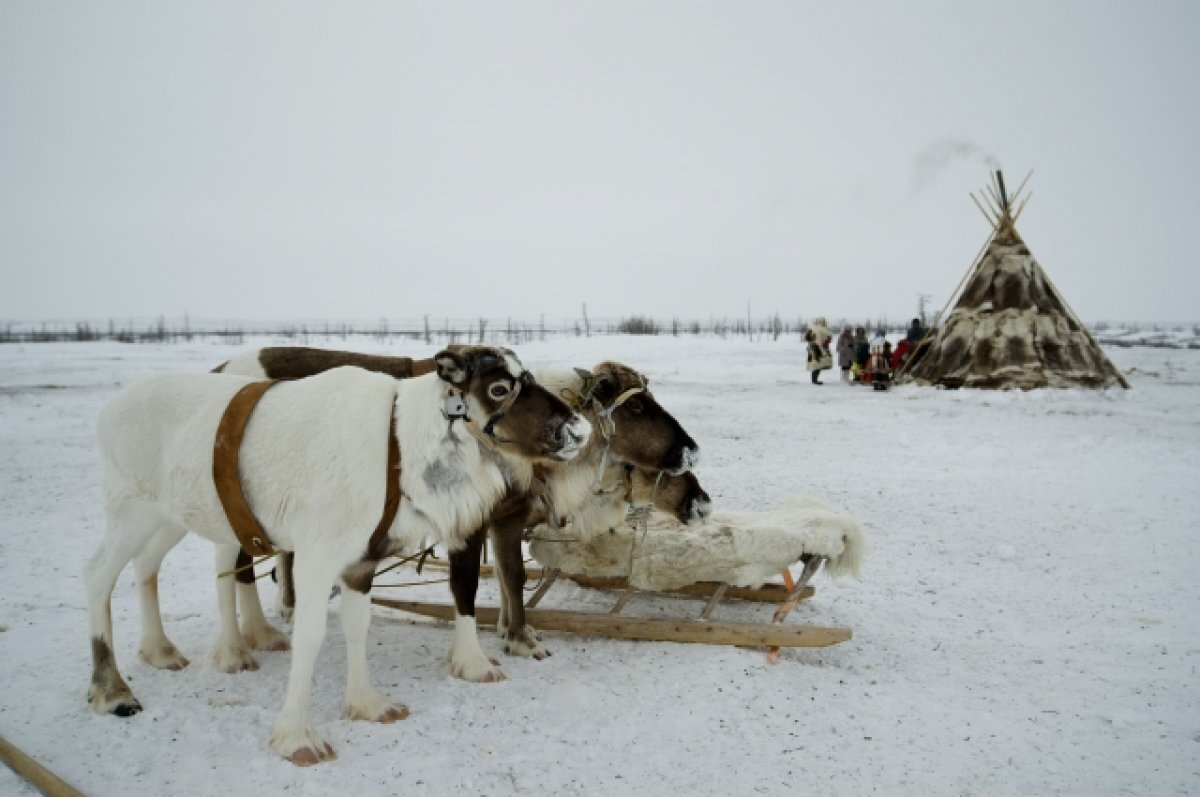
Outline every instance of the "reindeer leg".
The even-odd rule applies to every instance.
[[[374,559],[364,559],[342,573],[341,609],[342,623],[347,649],[348,670],[345,703],[345,715],[352,720],[364,720],[389,723],[404,719],[410,714],[408,708],[375,689],[371,683],[366,658],[366,643],[371,614],[369,594],[377,563]]]
[[[504,615],[506,622],[503,631],[506,651],[512,655],[532,657],[541,661],[551,655],[541,644],[534,628],[527,624],[523,595],[523,590],[526,578],[521,545],[525,515],[494,519],[493,530],[493,541],[496,559],[496,566],[505,610]]]
[[[493,571],[499,587],[499,603],[497,615],[497,621],[495,630],[498,636],[504,638],[510,625],[509,614],[509,605],[510,601],[504,565],[499,554],[499,546],[496,540],[496,532],[489,527],[489,533],[493,540],[493,552],[494,560]]]
[[[486,537],[487,526],[475,531],[461,550],[450,552],[450,582],[456,605],[455,634],[450,655],[451,671],[454,676],[476,682],[496,682],[506,679],[495,661],[486,656],[479,642],[475,614],[475,600],[478,586],[481,550]]]
[[[149,542],[134,559],[141,613],[142,633],[138,654],[144,662],[159,669],[180,670],[190,663],[168,638],[162,623],[158,593],[158,575],[162,559],[186,534],[185,529],[175,529],[171,534],[164,533],[153,538]]]
[[[252,567],[253,559],[243,550],[239,550],[236,563],[236,594],[241,616],[241,634],[245,642],[253,650],[286,651],[290,649],[290,644],[286,635],[269,624],[263,611],[256,584],[255,574]]]
[[[128,717],[140,712],[142,708],[118,670],[113,651],[113,631],[110,599],[117,578],[127,563],[167,525],[152,505],[129,501],[107,507],[107,529],[103,541],[84,568],[84,581],[88,598],[93,668],[88,694],[89,703],[96,713]]]
[[[299,586],[292,638],[293,650],[285,703],[275,723],[270,748],[299,766],[307,766],[336,757],[332,747],[320,737],[312,725],[309,710],[314,664],[325,636],[328,596],[338,574],[337,557],[320,550],[308,550],[297,554],[295,575]]]
[[[245,670],[256,671],[259,666],[250,649],[246,644],[238,628],[236,604],[236,584],[232,575],[219,576],[234,567],[241,548],[235,543],[217,545],[215,559],[217,576],[215,580],[221,623],[221,631],[211,655],[212,663],[220,670],[231,674]]]
[[[276,608],[281,618],[290,621],[293,616],[295,604],[295,597],[293,573],[294,561],[294,554],[290,552],[282,552],[278,558],[276,568],[277,591],[276,600]]]

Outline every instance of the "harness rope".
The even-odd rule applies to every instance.
[[[218,578],[222,578],[235,575],[248,570],[252,570],[257,565],[274,558],[279,554],[279,550],[275,552],[252,560],[249,564],[239,567],[235,567],[218,573]],[[262,574],[256,575],[255,579],[256,581],[268,575],[271,575],[273,571],[268,571]]]
[[[654,507],[654,503],[660,483],[665,472],[659,470],[649,503],[637,508],[631,503],[627,516],[627,520],[632,519],[633,532],[627,569],[628,575],[632,576],[633,565],[636,549],[642,545],[648,532],[648,521]]]
[[[599,422],[597,426],[605,442],[601,457],[601,461],[591,488],[593,494],[600,494],[600,483],[607,468],[612,442],[616,429],[616,424],[612,414],[633,396],[647,391],[644,377],[638,374],[640,384],[621,393],[607,408],[596,398],[592,390],[585,387],[585,393],[581,395],[570,388],[563,388],[559,395],[577,410],[592,406],[599,408],[594,411]]]

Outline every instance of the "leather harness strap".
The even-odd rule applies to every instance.
[[[213,477],[219,500],[242,548],[253,556],[268,556],[276,553],[266,533],[248,505],[240,478],[239,453],[246,426],[255,407],[268,389],[282,380],[266,380],[248,384],[238,391],[225,410],[219,423],[214,444]],[[368,555],[386,549],[386,537],[399,508],[401,493],[399,483],[400,453],[395,431],[395,415],[391,411],[388,436],[388,453],[385,501],[383,517],[371,536],[368,546]]]
[[[436,372],[437,368],[436,361],[432,358],[420,360],[413,360],[411,368],[411,376],[414,377]]]
[[[395,415],[393,409],[389,426],[385,503],[382,517],[368,543],[367,556],[377,561],[383,559],[388,553],[388,532],[396,517],[401,500],[400,477],[400,452],[395,431]]]
[[[248,505],[240,478],[239,451],[251,413],[263,395],[278,380],[267,380],[247,384],[233,397],[222,416],[216,434],[213,457],[213,476],[218,496],[227,517],[243,549],[253,556],[267,556],[275,553],[264,530]]]

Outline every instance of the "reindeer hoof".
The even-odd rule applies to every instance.
[[[387,708],[376,720],[378,723],[388,724],[406,719],[409,715],[409,710],[406,706],[400,705],[395,705]]]
[[[119,717],[131,717],[141,712],[143,708],[137,700],[120,703],[112,709],[111,713]]]
[[[303,767],[310,766],[317,764],[320,760],[316,752],[311,748],[303,748],[294,752],[289,759],[294,765]]]
[[[328,761],[336,759],[336,755],[331,746],[326,742],[319,751],[311,747],[304,747],[299,749],[292,754],[289,759],[294,765],[303,767],[315,765],[323,761]]]
[[[406,719],[409,715],[409,708],[403,704],[390,701],[386,696],[380,695],[372,699],[364,700],[354,705],[346,705],[345,715],[349,720],[364,721],[370,721],[387,724]]]
[[[460,667],[452,667],[452,676],[474,683],[497,683],[506,680],[506,677],[501,670],[493,665],[493,666],[476,670]]]
[[[178,671],[188,666],[190,662],[172,644],[157,650],[139,650],[139,658],[149,665],[158,669],[173,671]]]
[[[527,626],[524,634],[514,634],[505,640],[505,651],[513,656],[530,657],[536,660],[543,660],[551,655],[540,643],[539,636],[532,628]]]
[[[126,687],[105,695],[99,687],[93,686],[89,690],[87,699],[93,711],[100,716],[110,714],[120,717],[131,717],[141,712],[143,708],[140,703]]]
[[[255,671],[259,670],[259,665],[248,648],[243,647],[239,648],[217,648],[212,655],[212,661],[216,668],[228,674],[234,674],[244,671]]]
[[[248,658],[241,662],[229,665],[222,670],[228,674],[236,674],[243,671],[257,671],[260,666],[256,660],[252,658]]]
[[[290,642],[287,635],[270,626],[248,629],[242,629],[243,642],[252,649],[259,650],[281,652],[290,650]]]

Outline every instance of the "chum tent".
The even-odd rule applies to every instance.
[[[993,228],[987,243],[948,302],[954,308],[926,333],[911,359],[900,368],[897,381],[927,385],[997,389],[1055,387],[1128,388],[1127,381],[1102,350],[1095,338],[1071,309],[1017,232],[1016,223],[1029,197],[1020,200],[1021,187],[1010,199],[1000,172],[996,170],[993,183],[983,194],[983,202],[971,195]]]

